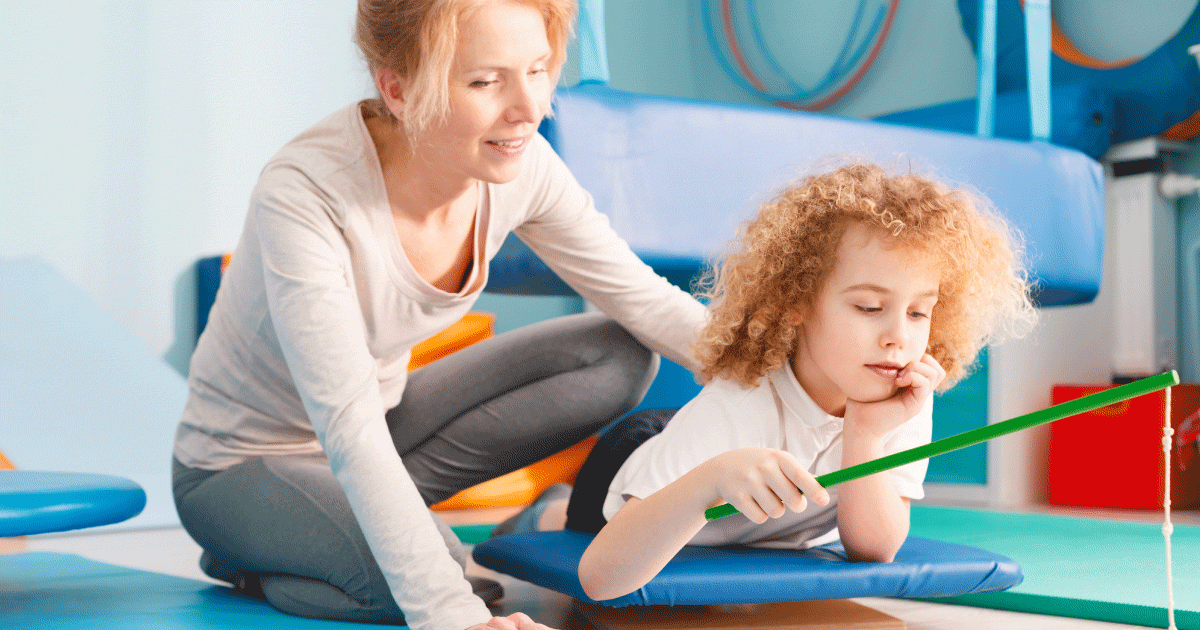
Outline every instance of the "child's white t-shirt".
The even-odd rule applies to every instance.
[[[768,372],[758,386],[748,388],[730,380],[716,379],[676,414],[661,433],[647,440],[631,454],[612,480],[602,509],[606,519],[611,519],[630,497],[646,498],[714,456],[736,448],[763,447],[789,451],[814,477],[842,469],[842,418],[828,415],[814,402],[796,379],[789,364]],[[829,487],[831,502],[824,508],[810,501],[801,513],[788,512],[759,526],[740,514],[710,522],[688,543],[693,545],[716,546],[737,544],[776,548],[808,548],[837,540],[836,517],[838,486]],[[932,430],[932,396],[923,409],[913,418],[888,434],[884,447],[886,455],[929,443]],[[920,500],[924,495],[922,486],[928,460],[922,460],[884,472],[891,476],[901,496]]]

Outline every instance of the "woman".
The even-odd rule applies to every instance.
[[[174,470],[176,502],[183,524],[204,550],[201,565],[208,574],[262,595],[283,612],[312,617],[405,624],[418,629],[539,628],[525,616],[493,617],[463,574],[465,555],[454,535],[427,507],[481,481],[515,470],[578,441],[637,404],[653,375],[657,361],[645,345],[691,367],[695,361],[686,350],[705,319],[703,306],[644,266],[609,226],[536,129],[548,111],[575,8],[569,0],[360,0],[356,38],[368,61],[380,96],[337,112],[291,141],[264,169],[252,197],[247,221],[191,364],[189,399],[176,434]],[[409,349],[466,314],[487,281],[488,262],[510,231],[515,231],[565,280],[617,322],[594,313],[555,320],[498,336],[408,374]]]

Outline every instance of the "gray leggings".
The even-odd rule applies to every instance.
[[[396,449],[427,505],[446,499],[460,490],[520,468],[582,440],[638,404],[657,370],[657,358],[612,320],[598,314],[583,314],[545,321],[483,341],[412,372],[401,403],[385,415]],[[403,623],[403,618],[326,459],[320,455],[255,457],[224,471],[195,470],[173,462],[175,503],[185,529],[204,550],[200,565],[208,575],[265,596],[275,608],[299,616],[377,623]],[[465,551],[450,529],[435,516],[453,556],[465,565]]]

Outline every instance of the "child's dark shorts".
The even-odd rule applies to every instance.
[[[616,474],[625,461],[642,443],[661,432],[678,409],[647,409],[629,415],[613,424],[601,433],[598,441],[583,464],[576,478],[567,510],[566,528],[590,534],[597,534],[607,522],[602,513],[602,507],[610,485]]]

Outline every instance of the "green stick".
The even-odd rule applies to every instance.
[[[1089,411],[1179,384],[1178,374],[1174,370],[1095,393],[1001,422],[968,431],[923,445],[819,476],[815,480],[823,487],[828,487],[976,444],[997,437]],[[737,509],[728,503],[705,510],[706,520],[711,521],[738,513]]]

